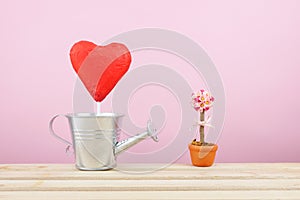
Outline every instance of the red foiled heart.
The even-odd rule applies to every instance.
[[[84,41],[79,41],[73,45],[70,51],[70,56],[72,65],[74,69],[85,86],[95,101],[100,102],[107,96],[117,83],[128,70],[131,62],[131,55],[128,49],[125,45],[118,43],[112,43],[108,45],[104,46],[98,46],[92,42]]]

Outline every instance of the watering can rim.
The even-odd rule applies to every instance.
[[[96,113],[83,112],[79,112],[77,113],[69,113],[65,115],[66,117],[71,118],[96,118],[94,117],[101,118],[108,118],[106,117],[113,118],[117,118],[125,116],[123,114],[115,113],[109,113],[107,112],[98,114]]]

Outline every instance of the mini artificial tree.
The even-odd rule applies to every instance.
[[[202,90],[199,91],[192,94],[192,105],[194,109],[198,112],[199,112],[200,117],[200,121],[197,122],[197,125],[199,125],[200,140],[198,142],[195,138],[190,145],[189,143],[189,147],[192,163],[195,166],[207,167],[212,165],[214,162],[215,155],[218,148],[219,147],[215,144],[205,142],[205,138],[204,129],[205,126],[212,127],[209,123],[211,118],[209,116],[206,120],[205,117],[205,112],[206,112],[212,107],[214,100],[214,99],[209,92],[202,89]]]
[[[214,101],[214,97],[212,97],[210,93],[202,89],[201,90],[192,94],[192,104],[195,110],[200,113],[200,121],[198,122],[199,128],[200,137],[200,141],[196,141],[196,138],[193,142],[194,145],[207,145],[209,144],[205,142],[204,127],[207,126],[211,126],[209,123],[210,119],[209,117],[206,121],[205,118],[205,112],[207,112],[212,106]]]

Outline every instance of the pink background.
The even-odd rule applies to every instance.
[[[217,162],[300,162],[300,136],[299,132],[300,92],[300,55],[300,0],[257,0],[241,1],[237,0],[217,1],[163,1],[159,0],[145,1],[87,1],[71,0],[67,1],[11,0],[1,0],[0,5],[1,78],[0,82],[1,96],[1,116],[0,163],[64,163],[73,162],[73,157],[64,154],[65,145],[59,142],[48,133],[48,122],[54,114],[72,112],[72,95],[76,77],[70,64],[68,53],[72,44],[79,40],[86,39],[99,44],[117,34],[134,29],[148,27],[156,27],[173,30],[188,36],[202,46],[214,62],[223,80],[226,94],[226,118],[222,134],[218,142],[220,149],[217,156]],[[61,120],[55,126],[65,136],[69,135],[65,121]],[[187,153],[178,162],[190,163]]]

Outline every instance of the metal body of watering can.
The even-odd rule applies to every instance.
[[[148,122],[146,131],[119,142],[117,138],[118,137],[119,125],[121,115],[113,113],[102,113],[97,115],[93,113],[75,113],[71,114],[63,115],[68,118],[69,123],[72,134],[72,143],[62,138],[55,133],[53,129],[53,123],[55,119],[61,115],[57,115],[52,118],[49,124],[49,129],[52,134],[66,144],[73,146],[75,154],[76,163],[76,167],[81,170],[106,170],[114,168],[116,165],[116,155],[150,136],[155,142],[159,141],[155,135],[155,130],[153,129],[150,121]]]

